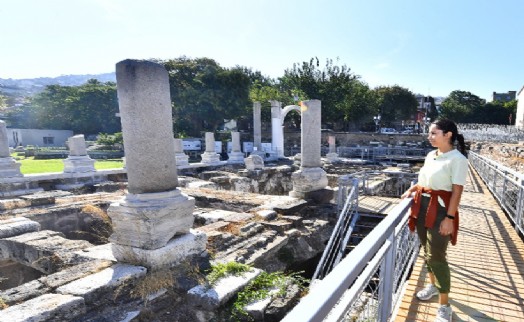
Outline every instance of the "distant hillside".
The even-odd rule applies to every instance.
[[[30,96],[44,89],[48,85],[77,86],[84,84],[90,79],[96,79],[102,82],[116,82],[116,77],[114,72],[110,73],[91,75],[92,74],[84,75],[64,75],[52,78],[50,77],[44,77],[28,79],[6,79],[0,78],[0,92],[5,95],[22,96]]]

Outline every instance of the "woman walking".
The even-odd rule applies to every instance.
[[[433,122],[429,127],[428,139],[431,145],[437,149],[427,154],[424,164],[419,173],[417,184],[411,187],[400,198],[404,198],[414,195],[409,222],[409,226],[412,231],[416,230],[424,250],[424,256],[430,282],[420,291],[416,295],[419,300],[426,301],[438,295],[440,304],[435,321],[452,321],[452,310],[449,304],[450,280],[450,271],[446,256],[447,247],[450,241],[455,246],[459,224],[459,216],[458,209],[463,189],[466,182],[468,167],[468,162],[465,156],[465,147],[463,135],[459,134],[456,124],[452,121],[447,119],[441,119]],[[458,141],[458,151],[454,146]]]

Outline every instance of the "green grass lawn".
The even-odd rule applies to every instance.
[[[36,160],[32,157],[24,158],[16,161],[21,162],[21,170],[22,174],[35,174],[42,173],[59,172],[63,172],[64,168],[63,159],[54,159]],[[95,169],[99,170],[106,169],[123,168],[123,162],[120,158],[115,160],[95,160]]]

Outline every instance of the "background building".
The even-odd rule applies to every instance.
[[[524,85],[518,93],[517,98],[518,101],[517,104],[517,109],[515,119],[515,126],[524,129]]]
[[[14,147],[22,145],[24,146],[31,145],[41,147],[61,147],[65,146],[65,143],[69,137],[73,136],[73,131],[69,130],[51,130],[29,129],[23,129],[7,128],[8,143],[10,147]]]
[[[508,102],[516,99],[516,91],[509,91],[506,93],[499,93],[493,92],[492,97],[492,101],[497,101]]]

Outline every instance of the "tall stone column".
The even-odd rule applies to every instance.
[[[259,102],[254,102],[253,105],[253,122],[254,138],[254,142],[253,147],[260,151],[262,150],[261,139],[261,103]]]
[[[126,158],[126,163],[128,178],[128,192],[124,198],[109,207],[108,214],[112,220],[114,233],[110,237],[115,258],[120,261],[156,268],[174,265],[190,255],[198,254],[205,249],[206,235],[191,230],[193,219],[194,199],[183,194],[177,187],[177,177],[173,139],[170,95],[168,73],[162,65],[147,61],[125,60],[116,64],[117,90]]]
[[[85,139],[83,134],[73,136],[68,139],[69,150],[70,152],[68,158],[63,160],[64,166],[64,173],[75,173],[92,172],[96,171],[94,166],[95,160],[90,158],[87,152]]]
[[[4,121],[0,120],[0,178],[22,177],[23,176],[20,170],[21,164],[15,161],[15,159],[10,156],[10,152],[9,147],[6,124]]]
[[[240,137],[240,133],[238,132],[231,132],[232,140],[232,149],[230,153],[228,155],[228,163],[244,163],[244,156],[241,150]]]
[[[183,140],[181,139],[176,139],[175,137],[174,142],[175,155],[176,163],[177,167],[190,165],[189,164],[189,156],[184,153],[183,146]]]
[[[329,150],[326,156],[327,160],[331,163],[335,163],[339,161],[338,156],[338,155],[336,152],[336,137],[333,135],[329,135],[328,138]]]
[[[253,150],[251,154],[258,155],[264,158],[265,154],[262,149],[262,144],[261,117],[261,103],[259,102],[254,102],[253,107],[253,121],[254,139]]]
[[[278,158],[284,158],[284,129],[283,124],[282,113],[281,102],[275,100],[271,100],[271,112],[272,120],[271,118],[272,130],[272,146],[274,150],[276,150]]]
[[[301,102],[301,164],[300,169],[292,174],[293,189],[290,193],[290,196],[301,198],[307,198],[313,192],[326,188],[328,181],[326,172],[321,167],[321,100],[310,100]]]
[[[207,165],[216,165],[221,164],[220,157],[220,155],[216,153],[215,148],[215,144],[214,133],[212,132],[206,132],[205,135],[205,140],[206,148],[205,152],[201,155],[202,160],[202,164],[203,163]]]

